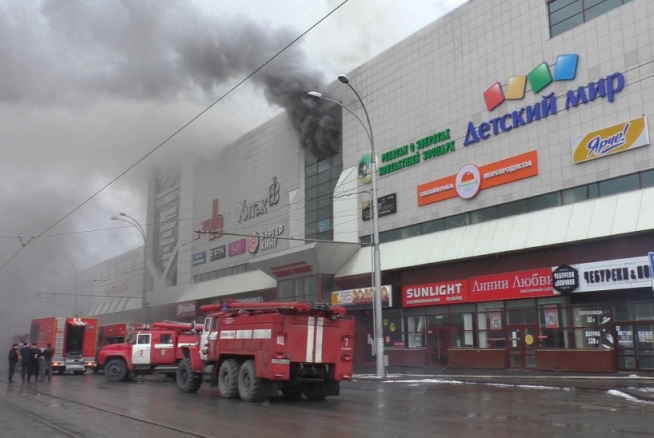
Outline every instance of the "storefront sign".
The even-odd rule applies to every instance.
[[[556,93],[552,92],[542,96],[542,101],[492,119],[488,122],[483,122],[476,126],[474,122],[470,121],[465,135],[464,146],[468,146],[545,118],[558,113]],[[621,72],[616,72],[594,82],[589,82],[587,86],[580,86],[575,89],[566,91],[565,110],[591,102],[598,98],[606,98],[610,102],[615,101],[615,95],[624,89],[626,82],[625,77]],[[532,70],[527,76],[532,89],[537,94],[554,80],[568,80],[573,79],[576,73],[578,54],[563,54],[557,58],[554,76],[552,76],[547,63],[543,62]],[[484,98],[489,111],[495,108],[503,102],[505,98],[500,82],[497,82],[484,92]],[[507,98],[520,99],[524,96],[524,85],[526,81],[519,77],[513,76],[508,80]]]
[[[250,219],[258,217],[267,214],[267,208],[278,204],[280,200],[280,185],[277,181],[277,177],[273,177],[273,181],[269,188],[269,192],[267,197],[256,202],[250,203],[246,200],[239,202],[239,206],[240,214],[238,223],[244,222]]]
[[[450,129],[446,129],[441,131],[417,140],[413,142],[382,153],[381,158],[382,163],[379,168],[378,173],[381,176],[396,172],[415,165],[421,162],[444,155],[455,151],[455,141],[450,139]],[[363,158],[359,168],[359,174],[361,179]]]
[[[368,288],[364,288],[336,291],[332,292],[331,299],[332,305],[354,305],[363,304],[368,305],[372,304],[375,288],[370,287]],[[381,289],[382,307],[392,307],[392,285],[382,285]]]
[[[232,242],[230,242],[228,246],[228,253],[229,257],[245,253],[246,251],[246,240],[245,238]]]
[[[378,217],[382,217],[388,215],[397,213],[397,206],[396,193],[394,193],[378,198]],[[370,201],[366,201],[362,203],[362,220],[365,221],[370,220],[370,214],[371,208]]]
[[[177,304],[176,309],[176,313],[177,317],[191,317],[196,316],[196,301],[191,301],[189,302],[181,303]]]
[[[580,283],[579,287],[575,292],[586,292],[640,288],[652,288],[651,272],[648,256],[637,257],[573,265],[579,272],[579,279]]]
[[[644,116],[639,118],[573,138],[572,143],[573,162],[576,164],[607,156],[645,146],[649,144],[648,131],[646,117]]]
[[[560,293],[565,295],[570,293],[579,287],[579,274],[578,270],[568,265],[562,265],[553,270],[552,274],[553,288]]]
[[[193,266],[197,266],[206,263],[206,251],[202,251],[202,252],[194,254],[193,253],[192,260],[192,264]]]
[[[371,162],[371,157],[370,153],[365,153],[361,158],[358,168],[358,176],[360,180],[363,184],[367,184],[371,183],[372,179]]]
[[[469,301],[474,302],[479,302],[499,300],[522,299],[526,298],[554,296],[556,294],[552,286],[552,277],[551,268],[507,273],[488,276],[475,277],[469,278]]]
[[[468,280],[453,281],[406,286],[402,290],[402,303],[403,307],[413,307],[439,305],[462,303],[468,302]]]
[[[479,190],[482,190],[538,175],[538,162],[537,151],[531,151],[526,153],[495,162],[478,168],[471,164],[464,166],[458,174],[424,184],[418,186],[418,205],[422,206],[459,196],[465,199],[469,199],[475,196]]]
[[[210,251],[210,261],[216,261],[225,258],[226,254],[226,247],[227,246],[223,245],[221,246],[216,248],[212,248]]]

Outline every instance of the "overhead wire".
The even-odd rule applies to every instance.
[[[116,182],[159,149],[166,144],[220,102],[241,86],[306,35],[333,14],[350,0],[344,0],[320,19],[286,45],[266,61],[230,88],[207,107],[171,134],[151,150],[99,189],[73,209],[37,235],[30,238],[29,243],[41,237],[49,231],[61,223]],[[0,266],[0,274],[23,250],[28,244],[23,244],[7,261]]]

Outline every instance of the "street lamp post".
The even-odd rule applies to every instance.
[[[373,298],[374,328],[376,347],[376,369],[378,378],[382,378],[385,376],[383,327],[382,320],[381,272],[381,267],[379,243],[378,210],[377,181],[377,160],[374,143],[373,132],[367,109],[361,97],[354,87],[350,84],[349,80],[344,74],[338,77],[339,81],[347,85],[353,91],[360,103],[366,116],[367,124],[367,128],[363,122],[351,109],[337,101],[323,97],[322,94],[314,91],[309,92],[309,95],[337,104],[353,115],[359,121],[367,135],[370,143],[371,155],[372,210],[371,215],[373,226],[373,271],[374,293]]]
[[[127,223],[136,228],[140,233],[143,239],[144,245],[144,259],[148,260],[147,259],[147,241],[145,232],[141,224],[134,218],[130,216],[123,212],[118,213],[122,217],[113,216],[110,220],[122,221]],[[146,293],[145,274],[144,276],[142,288],[142,322],[146,324],[146,297]],[[129,219],[120,218],[125,217]],[[146,266],[144,263],[144,270]]]

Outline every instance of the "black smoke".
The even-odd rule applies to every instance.
[[[104,96],[140,101],[169,100],[181,95],[201,91],[207,101],[211,101],[270,60],[276,58],[253,76],[252,81],[261,87],[268,102],[284,109],[289,113],[304,145],[321,157],[340,147],[340,120],[337,109],[305,98],[307,92],[321,89],[324,83],[323,75],[309,67],[299,41],[277,56],[288,45],[300,34],[299,30],[258,22],[246,16],[224,17],[207,16],[189,2],[153,0],[128,1],[122,0],[45,0],[41,3],[10,0],[0,4],[0,62],[0,103],[19,102],[41,104],[72,104],[80,107]]]

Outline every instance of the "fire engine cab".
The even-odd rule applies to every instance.
[[[289,398],[299,398],[303,395],[309,400],[321,400],[331,395],[339,395],[341,380],[350,380],[352,376],[354,321],[344,316],[346,312],[345,307],[299,302],[278,302],[256,303],[228,302],[221,304],[201,306],[201,311],[207,313],[199,345],[189,345],[181,348],[184,358],[177,367],[177,385],[182,392],[197,392],[204,380],[209,380],[213,386],[218,386],[223,398],[240,398],[245,401],[254,401],[281,394]]]
[[[155,322],[150,329],[143,329],[137,332],[133,343],[121,343],[104,346],[98,353],[98,362],[100,367],[104,368],[106,379],[113,382],[128,380],[138,375],[156,372],[175,378],[177,366],[182,357],[180,348],[198,344],[200,328],[193,323],[163,322]]]

